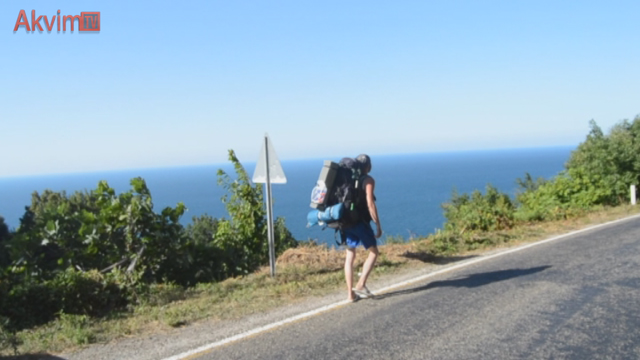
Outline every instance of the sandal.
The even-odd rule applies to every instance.
[[[373,298],[374,296],[374,294],[370,292],[368,288],[365,285],[361,290],[354,288],[352,289],[354,293],[360,297],[365,298]]]

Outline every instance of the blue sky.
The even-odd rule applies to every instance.
[[[234,149],[242,161],[257,161],[263,134],[268,132],[281,159],[332,158],[361,153],[382,154],[575,145],[585,139],[592,118],[604,129],[640,113],[640,20],[640,1],[270,1],[10,1],[0,4],[0,84],[0,152],[3,156],[0,177],[149,167],[182,166],[226,162],[227,149]],[[21,9],[41,15],[77,15],[84,11],[101,11],[100,34],[72,32],[13,30]]]

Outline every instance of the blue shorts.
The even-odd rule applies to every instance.
[[[350,248],[354,248],[361,244],[363,245],[366,250],[373,246],[377,246],[377,242],[372,229],[368,223],[360,222],[358,224],[352,227],[343,230],[346,241],[346,245]]]

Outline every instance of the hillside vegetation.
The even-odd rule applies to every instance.
[[[104,317],[116,311],[128,311],[133,306],[145,303],[156,288],[164,285],[189,287],[251,273],[268,261],[268,248],[264,240],[267,235],[267,225],[261,186],[253,185],[234,153],[230,150],[229,157],[235,168],[236,175],[233,179],[222,170],[218,170],[218,184],[228,190],[223,200],[230,218],[215,219],[209,216],[194,217],[192,222],[184,228],[178,221],[187,208],[181,203],[155,213],[151,194],[142,178],[131,179],[131,191],[118,194],[103,180],[92,192],[77,192],[71,195],[47,190],[40,194],[34,193],[17,230],[10,231],[0,216],[0,345],[15,345],[17,332],[73,315],[95,318]],[[281,217],[275,221],[275,241],[277,254],[297,245]]]

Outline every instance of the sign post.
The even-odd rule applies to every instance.
[[[274,236],[271,188],[271,183],[285,184],[287,180],[281,165],[278,159],[274,149],[267,134],[265,134],[263,145],[254,173],[252,180],[255,183],[264,183],[266,190],[266,203],[268,230],[268,240],[271,276],[275,277],[275,243]]]

